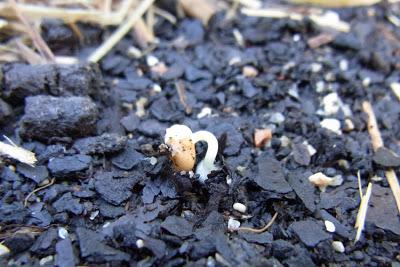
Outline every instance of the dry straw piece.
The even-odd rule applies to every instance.
[[[373,109],[371,105],[368,101],[364,101],[362,104],[363,111],[368,115],[368,119],[367,124],[369,134],[371,138],[372,146],[374,151],[377,151],[379,148],[384,146],[381,136]],[[395,172],[391,169],[390,169],[386,171],[385,170],[385,174],[395,199],[400,214],[400,186]]]
[[[144,0],[136,7],[134,11],[117,29],[103,44],[92,53],[88,59],[88,61],[93,62],[98,62],[102,58],[122,39],[131,29],[135,24],[143,15],[149,8],[153,4],[155,0]]]
[[[37,160],[34,153],[23,148],[19,147],[14,144],[13,145],[7,144],[3,142],[0,142],[0,155],[4,155],[11,158],[15,159],[23,163],[33,166],[37,161]]]

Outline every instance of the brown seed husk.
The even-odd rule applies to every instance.
[[[171,140],[168,144],[171,148],[171,160],[173,161],[175,169],[178,171],[189,171],[193,170],[196,158],[195,150],[195,146],[190,138],[183,138],[185,139],[175,140]]]

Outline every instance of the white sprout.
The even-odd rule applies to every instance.
[[[199,174],[200,178],[200,181],[203,182],[208,178],[207,175],[212,171],[217,170],[217,168],[214,163],[215,160],[217,155],[218,149],[218,142],[215,136],[211,133],[207,131],[197,131],[199,132],[195,132],[192,136],[192,139],[194,144],[200,141],[203,141],[207,143],[207,151],[205,156],[203,160],[199,162],[199,163],[196,168],[196,174]]]
[[[206,142],[208,147],[206,154],[203,160],[199,162],[196,168],[196,174],[198,174],[202,183],[208,178],[207,175],[212,171],[217,169],[214,163],[218,150],[218,142],[215,136],[211,133],[207,131],[200,131],[193,133],[190,128],[184,125],[176,124],[166,129],[165,142],[167,144],[172,148],[172,159],[178,170],[183,170],[188,171],[193,168],[195,160],[194,153],[195,155],[194,146],[197,142],[202,141]]]

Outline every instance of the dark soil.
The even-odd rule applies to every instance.
[[[0,241],[12,251],[0,260],[0,266],[255,266],[318,266],[332,264],[343,266],[398,266],[400,262],[400,218],[383,170],[392,167],[399,177],[400,131],[400,105],[389,84],[400,81],[400,29],[386,19],[398,6],[382,6],[337,10],[343,20],[351,23],[351,32],[338,34],[331,43],[312,49],[306,42],[323,30],[308,20],[297,21],[247,17],[239,14],[227,20],[224,12],[216,13],[206,28],[196,19],[182,18],[175,26],[160,18],[154,30],[160,44],[141,58],[134,58],[128,48],[139,43],[127,35],[98,65],[85,64],[66,66],[52,65],[32,66],[21,63],[1,65],[0,132],[36,154],[39,162],[35,168],[4,158],[0,168]],[[219,139],[218,163],[221,169],[212,173],[204,184],[188,174],[174,172],[167,152],[158,148],[164,139],[165,129],[176,123],[186,124],[194,130],[209,130]],[[83,60],[113,29],[102,30],[90,25],[79,25],[85,40],[80,44],[68,26],[56,21],[43,21],[43,37],[56,54],[75,55]],[[354,225],[360,201],[357,179],[357,171],[361,173],[363,189],[372,178],[374,186],[362,239],[356,243]],[[361,106],[363,100],[369,100],[373,105],[386,147],[374,155]],[[321,192],[308,181],[308,176],[321,171],[329,177],[342,176],[344,183]],[[276,212],[278,218],[266,232],[228,231],[228,219],[235,218],[244,227],[260,228],[267,224]],[[256,128],[271,128],[273,139],[260,149],[254,146],[253,135]],[[337,119],[342,128],[335,132],[320,126],[325,118]],[[232,33],[235,28],[244,36],[244,47],[238,46]],[[254,78],[243,75],[245,66],[253,66],[259,72]],[[169,68],[161,73],[152,65],[153,56]],[[342,241],[346,251],[340,254],[332,248],[332,241]],[[35,189],[54,179],[53,184],[31,195],[24,207],[24,199]],[[341,107],[331,109],[328,99],[339,96]],[[237,201],[248,207],[245,215],[233,209]],[[333,233],[327,232],[324,220],[332,222],[337,230]],[[211,116],[197,116],[205,106],[211,109]],[[206,147],[198,145],[198,160],[203,157]],[[176,87],[184,88],[184,103]],[[317,150],[314,155],[308,145]]]

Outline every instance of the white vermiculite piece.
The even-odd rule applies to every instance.
[[[327,231],[332,233],[335,232],[336,229],[335,226],[331,221],[326,220],[324,221],[325,225]]]
[[[333,249],[338,252],[341,253],[345,252],[345,248],[342,242],[340,241],[333,241],[332,244]]]
[[[247,207],[244,204],[237,202],[233,204],[233,209],[234,209],[242,213],[244,213],[247,211]]]

